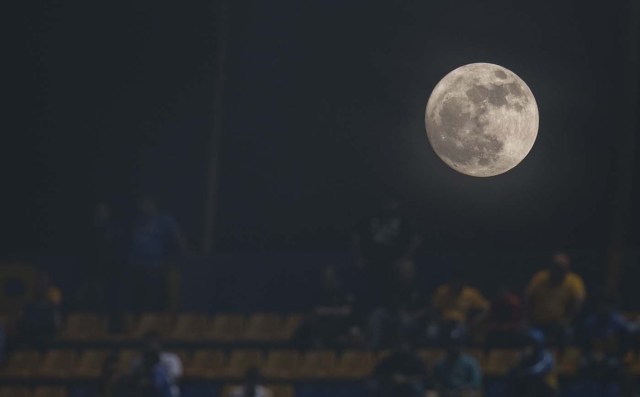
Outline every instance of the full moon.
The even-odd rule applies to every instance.
[[[464,174],[479,177],[487,177],[505,173],[517,165],[527,156],[536,139],[539,122],[538,108],[534,96],[524,81],[511,71],[498,65],[486,63],[474,63],[457,68],[445,76],[435,87],[428,101],[425,116],[425,122],[428,139],[437,155],[448,165],[455,170]]]

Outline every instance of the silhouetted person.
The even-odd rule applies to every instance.
[[[434,369],[434,381],[441,397],[473,397],[480,396],[482,387],[482,375],[480,367],[476,359],[469,355],[463,353],[462,349],[464,341],[465,332],[463,327],[458,325],[447,331],[446,341],[445,342],[447,350],[446,356],[439,362],[436,365]]]
[[[23,308],[21,316],[19,320],[19,337],[28,343],[42,345],[46,345],[50,339],[56,335],[61,325],[61,317],[62,295],[60,289],[55,286],[49,276],[46,272],[41,272],[37,275],[34,297]]]
[[[498,290],[494,298],[491,303],[491,308],[487,320],[487,331],[486,342],[487,346],[514,346],[518,341],[517,337],[521,331],[523,325],[524,313],[523,303],[519,296],[512,292],[505,286],[501,286]]]
[[[177,384],[182,375],[182,362],[178,355],[163,350],[160,335],[156,331],[151,331],[144,335],[144,345],[142,355],[134,359],[131,365],[131,374],[135,375],[143,372],[148,374],[150,370],[155,374],[162,375],[162,384],[168,384],[170,393],[169,397],[178,397],[180,394],[180,390]]]
[[[426,388],[427,373],[425,364],[419,355],[412,351],[410,343],[405,339],[399,337],[396,341],[396,348],[386,357],[382,359],[374,370],[373,388],[375,397],[424,397]]]
[[[232,389],[227,397],[272,397],[273,393],[267,388],[260,384],[261,380],[261,376],[260,371],[256,368],[249,368],[245,374],[244,382],[243,385]]]
[[[557,395],[557,380],[554,373],[555,362],[552,353],[545,348],[545,340],[544,335],[540,330],[531,329],[523,335],[524,346],[518,362],[515,367],[511,371],[508,379],[509,385],[509,397],[552,397]]]
[[[344,289],[341,282],[338,278],[334,267],[328,265],[323,270],[316,303],[297,334],[298,342],[305,348],[312,347],[335,346],[345,340],[349,329],[353,322],[353,305],[354,299],[353,295]]]
[[[557,253],[553,255],[548,269],[538,272],[531,280],[526,291],[526,311],[531,325],[543,331],[551,343],[557,343],[561,348],[565,345],[571,334],[571,323],[582,307],[586,297],[586,290],[581,277],[570,271],[571,264],[570,257],[565,253]]]
[[[86,256],[80,268],[80,273],[82,277],[81,285],[78,292],[76,307],[81,310],[97,311],[102,312],[113,307],[116,290],[115,285],[120,280],[124,258],[122,257],[123,241],[123,235],[122,228],[114,218],[111,209],[108,204],[101,202],[96,205],[90,237],[90,241],[87,247]]]
[[[389,336],[399,335],[415,343],[425,332],[428,313],[428,299],[422,287],[417,281],[415,264],[411,261],[405,260],[396,264],[396,271],[392,278],[388,280],[389,287],[385,289],[386,292],[382,300],[382,304],[373,311],[370,318],[370,327],[371,347],[378,348],[389,342]]]
[[[623,396],[631,396],[632,383],[625,359],[626,355],[632,350],[632,340],[638,329],[638,325],[629,322],[615,308],[614,299],[602,296],[596,306],[595,313],[588,316],[585,322],[582,341],[583,351],[583,360],[581,364],[581,374],[585,380],[599,382],[603,384],[619,384],[622,388]]]
[[[175,220],[169,215],[159,210],[152,198],[144,198],[139,201],[137,214],[132,225],[131,238],[128,259],[129,268],[127,281],[130,285],[129,289],[134,310],[138,312],[143,311],[160,311],[165,309],[167,305],[167,273],[166,268],[172,254],[185,251],[186,247],[185,241]]]
[[[415,233],[408,220],[402,213],[400,201],[394,199],[388,199],[377,214],[363,220],[358,226],[353,238],[354,249],[356,256],[356,260],[369,270],[375,279],[378,286],[381,290],[386,287],[387,281],[394,271],[394,265],[398,262],[404,260],[412,260],[416,250],[421,242],[420,237]]]
[[[437,315],[440,323],[440,328],[446,329],[456,324],[462,325],[470,331],[485,318],[489,312],[490,306],[489,302],[478,289],[468,285],[466,281],[460,275],[456,275],[451,281],[438,287],[434,294],[432,302],[433,309]]]

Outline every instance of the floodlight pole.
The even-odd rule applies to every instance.
[[[229,26],[229,7],[228,0],[217,0],[217,24],[216,78],[214,88],[213,113],[213,124],[208,145],[208,167],[205,186],[204,221],[202,248],[203,254],[212,254],[215,245],[219,184],[220,150],[220,142],[224,127],[225,95],[226,70]]]
[[[630,213],[634,179],[636,134],[639,126],[637,115],[640,110],[638,95],[640,94],[638,73],[640,69],[638,46],[640,45],[640,0],[628,0],[628,47],[626,56],[624,60],[626,73],[624,114],[626,119],[619,134],[616,183],[612,202],[610,240],[607,258],[606,292],[614,297],[618,294],[621,269],[624,258],[624,251],[627,245],[628,221]]]

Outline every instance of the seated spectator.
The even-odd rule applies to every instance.
[[[123,391],[128,392],[130,396],[159,397],[175,397],[175,385],[167,367],[161,363],[160,352],[152,350],[145,350],[143,353],[138,365],[133,369],[127,377],[125,382],[125,386]]]
[[[464,329],[460,326],[454,326],[452,330],[448,332],[448,336],[446,341],[447,351],[445,358],[436,364],[434,371],[434,379],[436,387],[441,397],[475,397],[481,395],[482,381],[482,375],[480,367],[477,361],[472,357],[462,352]]]
[[[395,350],[379,362],[373,373],[374,378],[371,386],[376,397],[424,397],[425,393],[426,375],[426,367],[421,357],[411,350],[411,345],[407,340],[400,337],[397,340]]]
[[[637,331],[637,325],[630,323],[615,309],[613,299],[602,297],[596,307],[595,313],[586,319],[582,344],[584,352],[581,372],[585,379],[603,383],[620,383],[624,388],[629,389],[629,375],[625,363],[625,357],[631,350],[630,344],[632,335]]]
[[[245,375],[244,384],[233,389],[231,391],[228,397],[272,397],[273,393],[268,389],[260,384],[261,380],[261,376],[260,371],[256,368],[251,368],[247,370]]]
[[[531,280],[526,290],[526,312],[532,326],[543,331],[550,342],[558,344],[561,348],[566,345],[571,335],[571,323],[582,307],[586,296],[585,286],[580,276],[570,271],[571,262],[569,256],[564,253],[557,253],[552,256],[552,260],[548,269],[538,272]]]
[[[453,324],[459,324],[472,331],[474,327],[482,321],[488,313],[490,308],[490,304],[480,291],[475,288],[470,286],[460,277],[456,276],[452,281],[437,288],[434,294],[432,305],[435,312],[441,325],[441,329],[445,329]]]
[[[522,303],[520,297],[511,291],[505,286],[501,286],[498,290],[494,298],[491,303],[491,308],[487,320],[487,327],[486,346],[515,346],[517,343],[524,316]]]
[[[427,299],[416,278],[416,270],[413,261],[400,261],[396,266],[396,272],[393,278],[388,281],[389,285],[382,300],[383,304],[373,311],[370,320],[370,343],[373,348],[378,348],[390,342],[390,336],[400,335],[414,343],[425,332],[428,312]]]
[[[350,328],[353,324],[353,303],[354,299],[352,294],[344,290],[338,278],[334,267],[328,265],[323,271],[320,287],[317,296],[317,301],[312,312],[305,320],[296,334],[296,339],[302,348],[330,346],[335,346],[346,338]]]
[[[551,397],[557,395],[557,380],[554,373],[555,362],[552,353],[544,348],[544,335],[541,331],[532,329],[526,332],[524,336],[524,347],[519,360],[515,368],[513,368],[509,376],[509,382],[510,396],[527,397]]]
[[[25,342],[38,344],[47,342],[47,340],[56,335],[61,325],[61,316],[62,294],[59,288],[55,286],[47,273],[41,272],[37,277],[34,295],[33,299],[27,303],[24,307],[18,324],[20,336],[25,339]]]
[[[180,397],[180,390],[177,384],[182,375],[182,363],[179,357],[174,353],[163,351],[159,333],[150,330],[144,337],[144,346],[142,355],[135,358],[131,364],[130,376],[155,376],[159,377],[157,381],[163,385],[167,382],[170,392],[169,397]]]

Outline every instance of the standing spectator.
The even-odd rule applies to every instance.
[[[394,271],[394,265],[403,260],[412,260],[415,253],[420,244],[421,239],[414,231],[406,217],[402,214],[400,202],[395,199],[389,199],[377,214],[362,221],[358,227],[353,239],[356,261],[361,262],[371,273],[380,291],[387,285],[387,281]]]
[[[163,351],[159,333],[150,330],[144,337],[144,347],[142,355],[132,361],[130,374],[133,376],[159,376],[157,380],[162,387],[167,384],[170,391],[170,397],[180,397],[180,390],[178,386],[178,382],[182,375],[182,363],[179,357],[174,353]]]
[[[331,265],[323,269],[322,279],[318,295],[318,299],[313,309],[313,311],[302,325],[297,334],[298,340],[304,348],[310,347],[335,346],[341,340],[345,339],[349,329],[353,324],[353,295],[345,290],[338,279],[335,268]]]
[[[131,295],[134,311],[160,311],[166,308],[167,303],[166,274],[166,268],[169,256],[177,251],[185,252],[186,244],[178,225],[171,216],[159,210],[153,200],[147,197],[139,201],[138,213],[133,223],[129,256],[129,276],[126,281],[130,284],[128,290]]]
[[[373,348],[378,348],[390,341],[389,336],[401,335],[402,338],[406,338],[413,342],[425,332],[428,313],[427,298],[417,280],[415,266],[412,261],[404,260],[396,264],[396,274],[388,281],[389,285],[383,298],[382,304],[372,312],[370,320],[370,343]]]
[[[445,358],[436,364],[434,371],[434,375],[436,387],[439,392],[441,397],[475,397],[481,395],[482,381],[482,375],[479,364],[473,357],[463,353],[462,349],[464,338],[464,328],[458,325],[453,327],[451,331],[447,332],[448,336],[446,341],[447,351]]]
[[[515,368],[513,368],[509,376],[509,396],[520,397],[552,397],[557,395],[557,381],[554,371],[555,364],[553,356],[551,352],[545,349],[544,344],[545,339],[543,332],[533,329],[526,332],[524,338],[525,342],[521,356]]]
[[[536,328],[542,330],[552,343],[557,343],[561,348],[566,345],[571,334],[571,323],[582,307],[586,297],[586,289],[580,276],[570,271],[571,264],[569,256],[565,253],[557,253],[552,256],[551,264],[547,270],[543,270],[534,275],[526,290],[526,310],[530,323]]]
[[[131,397],[175,397],[172,381],[168,371],[166,367],[162,365],[158,351],[146,350],[142,356],[139,365],[134,368],[127,378],[125,383],[126,387],[125,391],[129,392]]]
[[[624,396],[631,395],[632,383],[625,360],[626,355],[632,350],[631,340],[637,330],[637,324],[630,323],[614,307],[614,300],[607,297],[602,297],[596,306],[595,313],[586,318],[582,344],[584,353],[581,371],[585,379],[606,384],[621,384]]]
[[[375,397],[423,397],[425,394],[426,374],[426,370],[424,362],[416,353],[411,350],[411,346],[407,340],[400,337],[396,340],[396,349],[390,353],[387,357],[383,358],[374,371],[374,379],[372,385]]]
[[[509,288],[503,285],[498,290],[494,298],[491,303],[491,308],[487,320],[487,331],[486,342],[487,346],[510,346],[516,344],[524,316],[524,311],[522,302],[519,296],[509,290]]]
[[[223,397],[272,397],[273,393],[268,389],[260,384],[261,380],[261,376],[260,371],[256,368],[249,368],[245,375],[244,384],[235,388],[230,391],[229,395]]]
[[[19,322],[19,334],[27,343],[46,344],[48,340],[56,335],[61,325],[61,317],[62,295],[60,289],[55,286],[47,273],[43,271],[37,277],[34,296],[24,307]]]
[[[121,254],[122,246],[122,230],[114,218],[111,209],[107,203],[101,202],[96,205],[90,239],[85,259],[80,269],[82,279],[78,294],[76,307],[81,310],[97,311],[102,312],[107,309],[107,300],[113,297],[115,290],[114,286],[121,276],[122,258]]]
[[[437,288],[434,294],[433,301],[433,309],[438,315],[441,326],[445,329],[453,324],[459,324],[470,330],[487,316],[490,308],[490,304],[480,291],[473,287],[467,285],[466,281],[458,275],[452,281]]]

